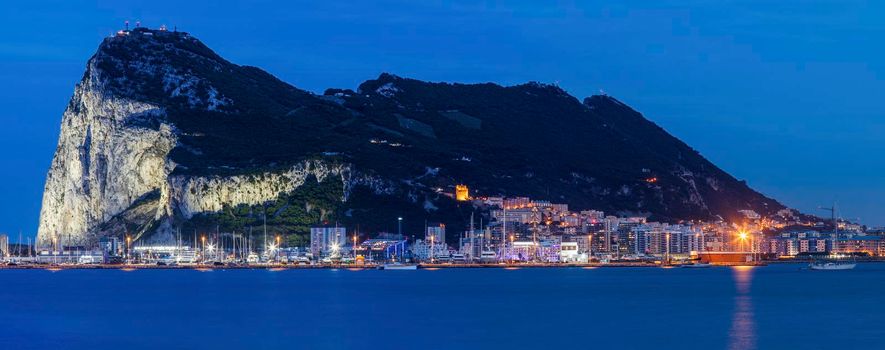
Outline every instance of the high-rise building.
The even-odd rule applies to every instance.
[[[446,235],[446,229],[445,224],[441,223],[436,223],[429,225],[426,229],[425,241],[430,242],[432,236],[432,240],[437,243],[445,243]]]
[[[331,255],[336,250],[340,249],[346,244],[347,238],[346,230],[344,227],[332,226],[311,227],[310,243],[311,251],[314,257],[327,256]]]
[[[8,234],[0,234],[0,257],[5,257],[9,256],[8,238]]]
[[[111,237],[102,237],[99,241],[99,248],[105,253],[111,256],[114,256],[121,253],[123,250],[120,239],[117,237],[109,236]]]

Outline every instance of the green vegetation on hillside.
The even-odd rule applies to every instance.
[[[339,178],[329,177],[320,183],[313,177],[309,177],[302,186],[289,193],[282,193],[274,200],[254,205],[242,204],[234,206],[225,205],[220,212],[198,214],[182,224],[182,229],[186,231],[196,230],[200,232],[214,232],[216,228],[222,232],[247,232],[252,228],[255,233],[262,232],[265,216],[269,234],[284,236],[289,244],[295,246],[304,246],[308,241],[310,227],[327,222],[335,223],[342,209],[343,185]]]

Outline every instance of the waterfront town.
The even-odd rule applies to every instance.
[[[695,221],[672,223],[650,221],[645,217],[613,216],[597,210],[571,210],[568,205],[525,197],[471,197],[466,185],[458,185],[450,195],[457,201],[468,203],[489,213],[489,223],[471,219],[469,227],[455,228],[443,223],[426,223],[423,233],[401,232],[403,217],[390,218],[399,224],[399,232],[381,232],[364,237],[346,227],[328,223],[311,227],[309,246],[286,247],[279,233],[268,232],[247,236],[243,234],[218,232],[194,233],[193,239],[162,245],[147,245],[132,241],[131,237],[103,237],[92,247],[78,246],[34,247],[29,243],[11,244],[9,234],[0,234],[0,255],[5,266],[51,265],[66,266],[115,265],[152,266],[218,266],[222,267],[287,266],[331,267],[338,266],[380,266],[391,263],[430,266],[510,266],[514,265],[553,266],[565,265],[634,266],[756,265],[777,261],[807,261],[816,257],[837,255],[854,259],[877,260],[885,255],[885,229],[872,229],[835,218],[810,220],[789,209],[782,210],[773,217],[764,217],[751,210],[740,211],[743,222]]]

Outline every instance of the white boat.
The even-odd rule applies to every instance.
[[[379,269],[384,270],[417,270],[417,265],[413,264],[391,263],[387,264],[379,265]]]
[[[847,270],[854,269],[857,264],[853,262],[841,261],[819,261],[815,262],[812,262],[809,266],[810,269],[815,270]]]
[[[480,257],[480,261],[484,263],[491,263],[497,261],[497,256],[496,252],[485,250],[487,251],[482,251]]]
[[[845,256],[831,252],[827,258],[816,261],[812,261],[809,265],[810,270],[850,270],[856,267],[856,261],[840,260],[845,258]],[[838,222],[836,218],[836,204],[833,202],[833,206],[828,208],[820,207],[820,209],[830,211],[832,223],[834,224],[834,231],[832,237],[832,244],[834,248],[839,240]]]
[[[681,267],[686,268],[708,268],[713,266],[713,265],[709,263],[705,263],[697,262],[696,263],[688,264],[681,265]]]
[[[197,262],[198,258],[196,252],[193,250],[179,250],[174,258],[174,263],[181,264],[193,264]]]
[[[82,265],[91,264],[100,264],[103,260],[101,256],[89,255],[80,255],[78,259],[78,264],[84,264]]]

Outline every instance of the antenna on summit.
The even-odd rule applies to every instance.
[[[127,20],[124,22],[125,26],[125,30],[127,30],[128,32],[129,26],[129,21]]]
[[[135,25],[137,29],[139,26],[140,28],[140,21],[136,21]]]

